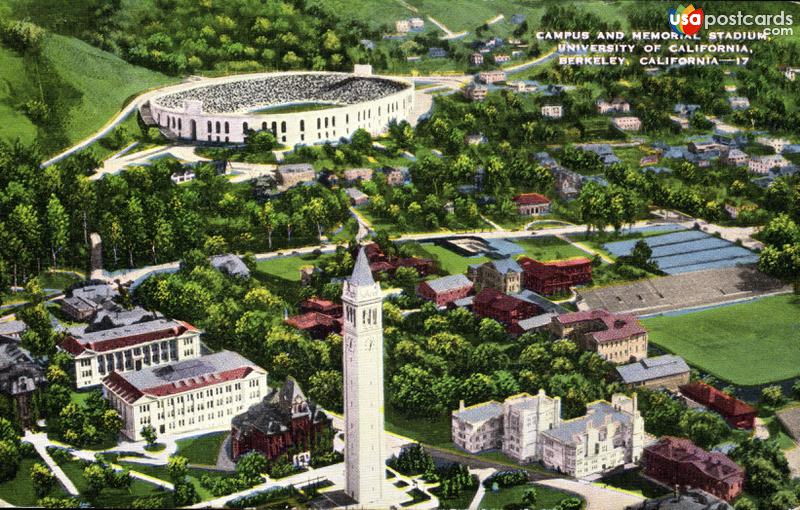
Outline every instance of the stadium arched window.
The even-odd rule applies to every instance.
[[[267,128],[267,122],[265,121],[266,122],[262,122],[261,130],[266,130]]]
[[[285,133],[287,129],[287,125],[285,121],[282,121],[281,124],[281,132],[284,133]]]
[[[317,129],[321,129],[321,118],[317,118]]]
[[[329,118],[325,116],[324,121],[325,128],[328,128],[329,126]]]
[[[182,130],[182,120],[180,117],[178,120],[178,129],[181,130]]]
[[[300,125],[300,131],[304,131],[305,129],[305,124],[303,119],[301,119],[300,122],[299,127]]]
[[[242,129],[243,133],[247,133],[249,126],[247,122],[244,122],[242,126]]]
[[[346,114],[346,118],[345,120],[346,124],[349,124],[349,114]]]
[[[207,130],[209,133],[212,132],[212,123],[209,119],[209,121],[207,121]]]
[[[216,133],[220,133],[221,129],[221,125],[219,121],[216,121]]]
[[[332,117],[331,118],[332,126],[335,127],[336,125],[336,121],[335,123],[336,118],[335,115]]]
[[[226,134],[229,133],[229,123],[230,122],[226,121],[224,126],[225,128],[225,132]]]
[[[277,122],[273,121],[271,124],[271,128],[273,135],[277,135]]]

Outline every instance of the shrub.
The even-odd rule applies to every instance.
[[[511,470],[507,471],[502,471],[496,473],[484,480],[483,485],[488,488],[492,487],[493,483],[497,483],[498,487],[511,487],[528,483],[528,476],[525,470]]]
[[[761,401],[766,404],[774,407],[779,405],[784,402],[784,397],[780,386],[774,385],[762,388],[761,395]]]

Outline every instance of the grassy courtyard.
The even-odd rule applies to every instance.
[[[432,243],[423,243],[422,246],[426,252],[438,259],[442,270],[449,274],[453,274],[466,273],[468,266],[472,264],[477,264],[485,262],[489,259],[483,256],[475,257],[466,257],[444,247],[436,245]]]
[[[541,510],[555,508],[563,499],[574,497],[573,495],[559,490],[540,485],[522,485],[500,489],[495,493],[488,488],[478,507],[482,510],[494,510],[503,509],[507,504],[514,503],[521,503],[524,495],[531,487],[535,488],[538,497],[531,510]]]
[[[517,239],[513,241],[525,250],[525,255],[540,261],[558,260],[575,257],[590,257],[589,255],[568,243],[554,236],[542,236],[526,239]]]
[[[36,453],[30,457],[23,458],[17,471],[15,477],[7,481],[0,483],[0,499],[15,506],[28,507],[35,506],[38,499],[36,495],[30,475],[32,466],[38,462],[45,464]],[[49,495],[57,497],[67,497],[67,494],[58,483]]]
[[[648,329],[651,342],[683,357],[691,364],[723,380],[740,385],[755,385],[784,380],[800,375],[800,351],[796,344],[800,334],[800,300],[794,295],[781,295],[738,304],[674,316],[661,316],[643,320],[644,325]]]
[[[178,448],[176,454],[187,458],[190,464],[210,465],[211,466],[216,465],[218,454],[223,443],[228,434],[228,431],[224,431],[178,440],[177,443]]]
[[[130,489],[117,489],[105,488],[92,502],[93,506],[99,508],[130,508],[136,499],[151,496],[165,496],[165,506],[171,506],[171,493],[158,486],[136,479],[132,479]],[[83,474],[84,467],[79,460],[71,460],[62,464],[61,468],[75,485],[82,495],[89,490],[89,485]]]
[[[257,262],[257,270],[267,275],[280,278],[291,281],[300,282],[300,269],[305,266],[312,266],[318,264],[320,257],[312,254],[302,255],[274,258]]]

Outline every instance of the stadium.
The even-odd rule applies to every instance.
[[[338,141],[342,137],[349,138],[356,129],[364,129],[374,135],[384,132],[392,120],[408,120],[414,110],[414,88],[411,83],[399,79],[360,74],[321,72],[282,72],[229,77],[204,81],[200,84],[158,94],[139,108],[144,123],[158,127],[170,139],[217,143],[242,143],[248,131],[271,130],[281,145],[290,146]]]

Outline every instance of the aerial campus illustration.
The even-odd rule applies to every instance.
[[[784,510],[800,508],[800,78],[800,2],[711,1],[684,5],[672,1],[460,0],[0,0],[0,507],[153,508],[575,510]]]

